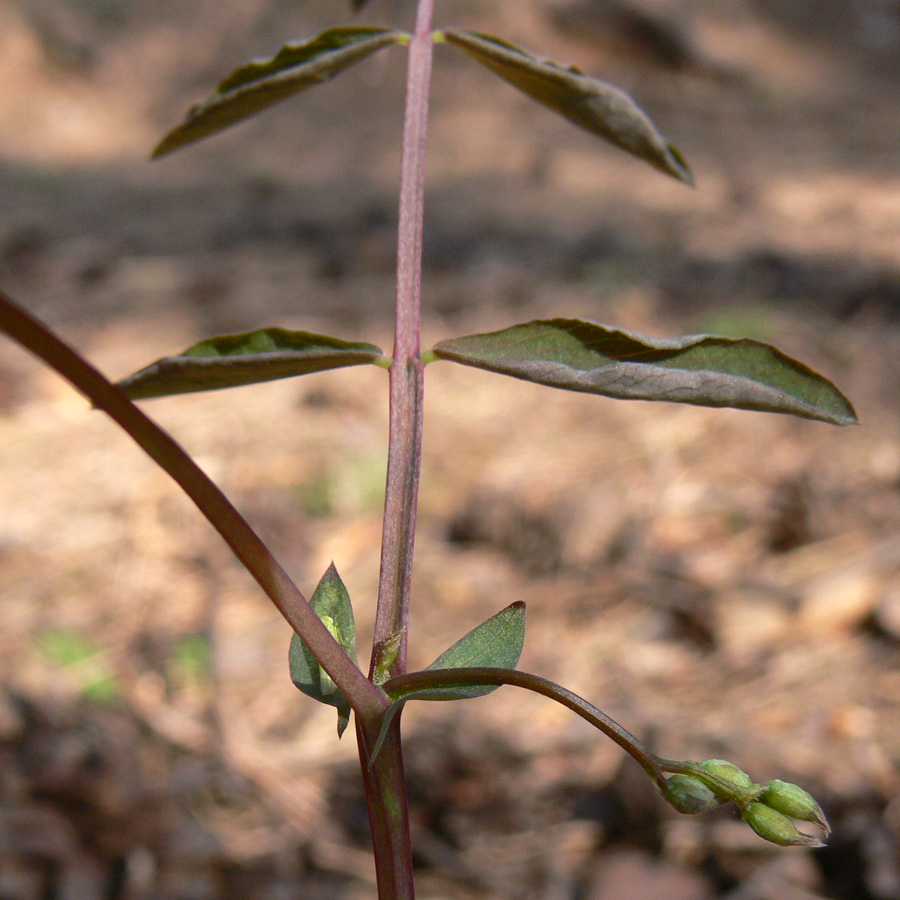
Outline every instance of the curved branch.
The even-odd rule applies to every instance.
[[[414,698],[416,693],[448,686],[511,685],[533,691],[556,701],[583,718],[620,746],[636,760],[659,787],[664,788],[665,782],[661,760],[638,739],[603,712],[575,693],[549,680],[533,674],[511,669],[480,667],[427,670],[410,673],[392,678],[382,686],[395,703]]]
[[[140,410],[124,393],[44,325],[0,291],[0,329],[65,378],[97,408],[109,415],[185,492],[231,548],[297,634],[301,636],[321,665],[347,697],[357,714],[377,716],[389,705],[387,699],[352,662],[311,608],[305,598],[256,533],[220,490],[177,442]]]

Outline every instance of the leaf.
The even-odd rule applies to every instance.
[[[525,631],[525,603],[517,601],[504,609],[465,635],[437,658],[426,670],[435,670],[455,668],[486,667],[512,669],[517,665],[523,648]],[[497,689],[498,685],[466,686],[456,685],[417,693],[415,699],[436,700],[450,700],[471,698],[485,695]]]
[[[278,328],[267,328],[247,333],[210,338],[192,346],[178,355],[160,359],[118,383],[131,399],[140,399],[247,385],[336,368],[379,362],[383,357],[382,351],[372,344],[348,342],[327,336]]]
[[[515,669],[522,651],[525,631],[525,602],[516,601],[465,635],[437,658],[425,671],[438,671],[447,669],[477,667]],[[457,684],[444,687],[411,690],[401,695],[390,693],[394,701],[385,713],[377,740],[369,756],[368,766],[371,767],[383,744],[392,721],[402,710],[408,700],[446,701],[481,697],[494,691],[500,686],[495,684],[481,684],[461,685]]]
[[[647,162],[659,170],[687,184],[693,184],[693,178],[685,161],[677,149],[661,136],[649,118],[626,93],[607,83],[587,76],[574,67],[566,67],[542,58],[497,37],[450,27],[439,33],[448,42],[458,47],[499,76],[535,100],[552,109],[577,125]]]
[[[695,335],[672,339],[653,339],[588,321],[562,318],[520,324],[500,331],[457,338],[437,343],[432,352],[436,357],[554,387],[622,399],[660,400],[715,407],[725,407],[783,413],[845,426],[857,421],[852,405],[830,381],[770,345],[754,340]]]
[[[338,711],[338,736],[342,735],[348,723],[351,708],[348,700],[320,665],[303,640],[295,633],[292,637],[289,652],[289,669],[292,682],[301,692],[325,704],[335,706]],[[353,662],[357,663],[355,644],[355,623],[351,602],[345,586],[332,562],[310,600],[310,605]]]
[[[188,144],[216,133],[271,106],[309,87],[327,80],[383,48],[398,43],[408,43],[409,35],[396,30],[372,27],[337,27],[325,31],[306,43],[284,45],[272,59],[251,62],[237,69],[219,84],[216,92],[206,101],[190,109],[183,122],[167,134],[152,153],[152,158],[158,158]]]

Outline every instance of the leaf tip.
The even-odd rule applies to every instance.
[[[858,417],[855,409],[850,401],[842,395],[843,398],[846,404],[847,409],[841,420],[837,424],[844,426],[862,425],[862,423]]]
[[[155,161],[169,154],[179,146],[173,139],[173,132],[170,132],[155,146],[150,155],[150,160]]]
[[[829,382],[833,390],[834,400],[832,407],[822,414],[809,417],[823,422],[841,427],[860,425],[861,423],[851,402],[841,391]]]
[[[666,171],[678,180],[690,187],[695,187],[696,185],[693,174],[685,158],[675,145],[667,142],[666,146],[667,154],[667,160],[668,165]]]

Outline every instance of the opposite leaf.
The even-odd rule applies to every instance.
[[[298,635],[293,634],[288,655],[291,680],[300,691],[320,702],[337,707],[338,712],[338,736],[342,735],[348,723],[351,708],[348,700],[322,668],[310,650]],[[332,562],[310,600],[310,605],[353,662],[357,662],[355,644],[355,624],[351,602],[346,589]]]
[[[349,342],[323,335],[275,328],[268,328],[242,334],[221,336],[205,340],[189,348],[179,355],[162,358],[118,383],[133,400],[247,385],[331,369],[379,362],[383,357],[382,351],[372,344]]]
[[[437,658],[425,671],[433,671],[458,668],[480,667],[514,669],[520,657],[524,643],[525,625],[525,603],[518,600],[465,635]],[[370,768],[380,751],[392,721],[402,710],[408,700],[447,701],[480,697],[496,690],[498,685],[473,684],[414,690],[405,694],[389,694],[394,701],[385,714],[379,735],[369,757]]]
[[[524,93],[588,131],[605,139],[631,154],[646,161],[659,170],[687,184],[693,184],[693,178],[687,165],[677,149],[662,137],[648,117],[627,94],[607,83],[587,76],[575,68],[562,66],[495,37],[465,30],[450,28],[438,33],[448,42],[455,45]]]
[[[307,88],[332,78],[345,69],[389,45],[408,42],[409,37],[406,33],[389,29],[370,27],[340,27],[327,30],[306,43],[285,45],[272,59],[252,62],[239,68],[220,83],[216,92],[210,99],[192,108],[183,122],[169,133],[154,150],[152,157],[157,158],[188,144],[213,134]]]
[[[484,667],[513,669],[517,664],[523,650],[525,630],[525,602],[517,601],[484,622],[465,635],[437,658],[426,670],[435,670],[457,668]],[[417,692],[414,699],[435,700],[450,700],[471,698],[485,695],[497,689],[497,685],[463,686],[456,685],[425,692]]]
[[[440,342],[432,351],[436,357],[554,387],[622,399],[658,400],[699,405],[785,413],[841,425],[857,422],[852,405],[830,381],[770,345],[753,340],[696,335],[673,339],[653,339],[588,321],[572,319],[552,319],[517,325],[497,332],[467,336]]]

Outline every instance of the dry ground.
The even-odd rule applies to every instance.
[[[900,7],[890,0],[807,5],[773,0],[650,0],[628,4],[458,0],[441,19],[501,33],[629,88],[691,161],[699,186],[692,192],[576,132],[443,47],[438,55],[429,174],[425,342],[552,314],[580,315],[660,336],[709,330],[769,339],[831,376],[854,401],[864,425],[851,430],[763,415],[571,396],[441,363],[430,366],[411,662],[424,665],[462,633],[516,598],[528,601],[529,631],[522,665],[581,692],[670,758],[729,757],[761,780],[782,776],[813,788],[832,817],[836,835],[825,852],[778,851],[756,839],[728,813],[687,820],[669,814],[622,752],[561,710],[508,689],[473,703],[412,706],[404,716],[421,896],[505,900],[900,898],[900,169]],[[286,678],[287,628],[191,507],[108,422],[11,344],[0,341],[0,617],[0,899],[178,898],[371,898],[372,874],[352,734],[337,744],[332,713],[301,698]],[[233,132],[151,167],[145,159],[157,137],[234,65],[331,22],[334,3],[9,0],[0,6],[0,286],[51,323],[115,378],[208,335],[275,323],[389,344],[402,53],[369,64]],[[212,395],[153,402],[146,407],[194,453],[268,540],[306,591],[333,558],[351,591],[364,641],[373,620],[385,454],[386,378],[362,368]],[[409,19],[412,3],[373,2],[368,20]]]

